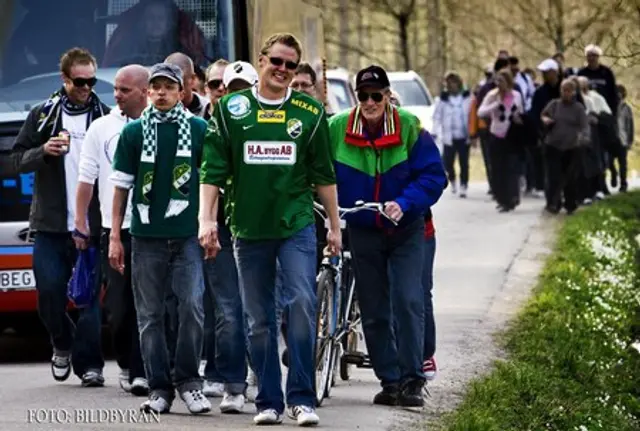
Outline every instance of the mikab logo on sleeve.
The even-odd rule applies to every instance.
[[[259,110],[257,113],[257,123],[285,123],[286,116],[286,112],[283,110]]]
[[[276,165],[293,165],[296,161],[296,145],[294,142],[280,141],[247,141],[244,145],[244,163],[249,164]]]

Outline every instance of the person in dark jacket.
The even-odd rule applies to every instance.
[[[76,257],[76,250],[72,235],[86,236],[74,230],[75,202],[80,152],[88,126],[96,119],[109,113],[109,108],[103,104],[92,90],[96,83],[96,60],[88,51],[74,47],[61,56],[60,67],[63,86],[46,101],[34,107],[29,113],[16,140],[9,158],[12,171],[22,173],[35,172],[34,192],[30,216],[30,228],[36,232],[33,254],[33,264],[38,294],[38,309],[40,317],[50,336],[53,347],[51,370],[55,381],[64,381],[70,376],[72,366],[75,374],[82,379],[82,386],[104,386],[102,371],[104,364],[100,344],[101,323],[99,305],[100,272],[96,278],[96,290],[92,304],[79,310],[80,316],[75,327],[67,313],[67,284],[71,276]],[[95,192],[90,208],[89,227],[93,245],[98,246],[101,223]]]
[[[601,64],[600,59],[602,52],[601,48],[595,45],[588,45],[585,49],[585,54],[587,61],[587,65],[578,71],[578,76],[583,76],[589,79],[590,86],[605,98],[612,112],[615,117],[619,106],[619,99],[615,76],[612,70],[608,67]]]
[[[541,114],[543,110],[551,101],[560,97],[560,66],[554,59],[546,59],[538,65],[538,70],[542,73],[543,83],[535,92],[533,97],[530,111],[528,113],[532,128],[536,133],[536,140],[541,141],[544,137],[544,128],[541,119]],[[545,174],[543,158],[543,148],[539,145],[535,145],[530,148],[534,168],[533,183],[534,193],[537,197],[542,191],[546,190],[545,183]]]

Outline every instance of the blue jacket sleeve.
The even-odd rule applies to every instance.
[[[431,135],[426,130],[421,129],[409,155],[410,174],[411,178],[409,183],[400,197],[396,199],[403,212],[407,212],[412,210],[425,211],[437,202],[441,196],[448,183],[439,151]]]

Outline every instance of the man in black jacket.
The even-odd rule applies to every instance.
[[[104,365],[100,343],[100,306],[99,302],[100,272],[98,267],[95,290],[92,302],[88,307],[80,309],[79,321],[74,325],[67,313],[67,287],[76,258],[76,251],[72,235],[87,236],[74,231],[75,200],[80,152],[86,130],[92,121],[108,113],[110,109],[101,102],[92,90],[96,83],[96,60],[88,51],[74,47],[61,56],[60,67],[63,86],[46,101],[31,110],[16,140],[8,161],[11,170],[22,173],[35,172],[34,194],[30,214],[30,228],[36,232],[33,256],[33,264],[38,294],[38,309],[40,317],[50,336],[53,347],[51,370],[55,380],[64,381],[69,377],[72,365],[74,373],[82,380],[83,386],[101,386],[105,383],[101,372]],[[89,226],[92,233],[99,234],[100,222],[97,201],[95,198],[90,209]]]
[[[605,98],[613,116],[616,117],[619,104],[619,98],[617,90],[616,80],[614,74],[610,68],[601,64],[600,59],[602,52],[601,48],[595,45],[588,45],[585,49],[585,54],[587,61],[587,66],[579,70],[578,75],[588,78],[590,86]]]
[[[532,128],[536,133],[535,138],[538,143],[543,140],[545,130],[542,123],[541,116],[542,111],[552,100],[560,97],[561,69],[559,64],[553,59],[546,59],[538,65],[538,70],[542,73],[543,83],[535,92],[532,99],[531,108],[528,114]],[[531,148],[535,168],[534,177],[534,186],[537,191],[548,190],[545,186],[545,175],[543,157],[543,149],[539,144]]]

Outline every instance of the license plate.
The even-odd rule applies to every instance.
[[[0,290],[34,289],[36,285],[33,270],[9,270],[5,271],[0,271]]]

